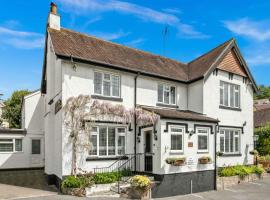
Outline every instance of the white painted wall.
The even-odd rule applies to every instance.
[[[197,81],[188,85],[187,87],[188,99],[187,98],[188,104],[188,110],[200,113],[203,113],[203,100],[204,102],[203,95],[203,80],[198,80],[200,81]]]
[[[219,71],[217,76],[212,74],[205,81],[203,89],[203,113],[210,117],[217,118],[220,120],[219,125],[224,126],[237,126],[242,127],[246,120],[246,125],[244,128],[244,134],[242,134],[240,139],[241,143],[241,149],[242,157],[218,157],[218,166],[224,166],[240,164],[253,164],[253,156],[249,155],[249,151],[253,150],[253,95],[253,91],[252,86],[247,84],[243,83],[243,78],[237,75],[233,75],[233,80],[229,80],[229,76],[227,72]],[[224,109],[219,109],[220,93],[219,88],[220,80],[240,85],[240,90],[241,94],[240,97],[241,101],[240,103],[242,111],[236,111]],[[217,150],[220,150],[219,135],[218,133]]]

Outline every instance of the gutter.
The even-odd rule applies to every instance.
[[[134,153],[135,157],[134,161],[135,173],[137,170],[137,124],[136,115],[134,115]],[[137,106],[137,79],[140,74],[140,72],[137,72],[137,74],[134,79],[134,108],[138,107]]]

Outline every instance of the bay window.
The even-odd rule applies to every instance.
[[[234,108],[240,108],[240,86],[238,85],[233,84],[222,81],[220,81],[220,105],[222,106]]]
[[[125,154],[126,144],[126,128],[122,127],[104,126],[99,126],[97,127],[93,127],[91,133],[90,137],[91,147],[89,153],[90,156],[97,156],[104,157],[109,156],[107,157],[123,155]]]
[[[199,128],[197,129],[198,143],[198,152],[208,152],[209,138],[209,128]]]
[[[183,150],[183,137],[184,129],[181,127],[171,126],[173,127],[170,127],[171,143],[170,151],[171,150],[173,152],[182,152]]]
[[[98,72],[94,72],[94,93],[98,95],[101,95],[111,97],[120,97],[120,76],[108,73]]]
[[[158,103],[166,104],[170,104],[175,105],[176,103],[176,87],[174,86],[172,86],[164,84],[158,84]]]
[[[0,153],[3,152],[10,152],[8,153],[17,152],[21,152],[22,150],[22,139],[2,138],[0,140]]]
[[[228,129],[221,129],[220,132],[220,151],[224,153],[228,153],[230,154],[234,153],[236,154],[240,153],[240,130]]]

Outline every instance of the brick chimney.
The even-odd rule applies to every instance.
[[[60,15],[58,15],[57,10],[57,5],[55,3],[51,2],[50,7],[50,12],[48,18],[48,25],[47,25],[48,27],[53,29],[60,30],[61,26],[60,25]]]

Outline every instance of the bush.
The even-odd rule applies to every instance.
[[[74,176],[69,176],[61,183],[61,187],[64,188],[85,188],[93,184],[92,176],[87,176],[81,175],[76,177]]]
[[[255,130],[255,134],[259,136],[258,142],[257,143],[256,148],[258,151],[260,156],[261,155],[270,155],[270,124],[269,124],[264,127],[256,128]]]
[[[131,174],[131,171],[127,169],[126,169],[121,171],[119,172],[120,173],[116,172],[100,173],[96,174],[93,176],[93,180],[95,183],[96,184],[105,184],[117,182],[121,177],[128,176]]]
[[[220,169],[219,174],[219,176],[223,177],[236,176],[244,177],[250,174],[254,173],[258,174],[262,174],[264,171],[265,170],[261,167],[255,166],[250,166],[236,165],[238,166],[227,167]]]
[[[150,179],[147,176],[137,175],[133,177],[132,177],[130,182],[132,187],[136,187],[138,188],[145,189],[149,187],[150,187],[151,183]]]

